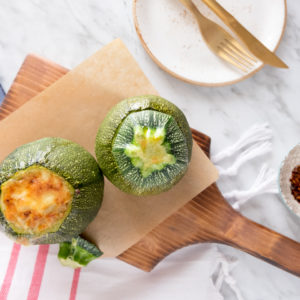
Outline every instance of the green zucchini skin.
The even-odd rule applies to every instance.
[[[89,152],[79,145],[66,139],[49,137],[38,140],[24,145],[18,148],[10,154],[7,157],[0,165],[0,186],[9,179],[17,172],[34,165],[40,165],[54,172],[62,177],[71,184],[75,191],[73,197],[70,211],[59,228],[57,232],[50,232],[42,235],[22,234],[14,232],[7,222],[0,209],[0,229],[6,233],[11,238],[17,242],[28,244],[50,244],[59,243],[71,239],[81,233],[95,217],[101,205],[103,196],[104,184],[103,175],[96,161]]]
[[[151,195],[160,193],[169,189],[181,179],[185,173],[187,166],[183,172],[170,179],[168,184],[153,186],[149,188],[138,187],[132,184],[125,179],[112,152],[113,144],[118,130],[127,116],[132,113],[149,110],[160,112],[171,116],[176,122],[185,139],[188,151],[188,164],[191,158],[192,150],[192,137],[189,125],[185,116],[179,108],[170,102],[158,96],[150,95],[146,95],[123,100],[111,109],[101,124],[96,137],[95,150],[98,163],[104,174],[113,184],[123,191],[135,195]]]
[[[58,258],[62,265],[67,266],[73,268],[78,268],[83,267],[90,263],[93,260],[104,254],[97,246],[78,236],[77,238],[73,238],[71,242],[67,241],[67,242],[60,243],[59,251],[58,254]]]

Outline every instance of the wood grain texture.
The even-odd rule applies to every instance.
[[[213,184],[150,232],[137,243],[119,256],[118,258],[145,271],[149,271],[165,257],[176,250],[185,246],[200,242],[215,242],[229,245],[251,254],[290,272],[300,277],[300,243],[294,241],[256,223],[249,220],[234,210],[225,200],[215,184]],[[65,74],[68,70],[56,64],[34,55],[29,55],[24,62],[0,109],[0,119],[4,118],[27,101]],[[210,138],[196,130],[192,130],[194,139],[209,157]]]
[[[26,58],[17,75],[1,106],[0,111],[0,120],[4,118],[9,114],[25,103],[27,101],[42,91],[47,87],[67,73],[68,70],[52,62],[46,60],[34,55],[28,55]]]

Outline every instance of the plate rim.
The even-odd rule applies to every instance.
[[[256,69],[237,79],[229,81],[216,83],[210,83],[192,80],[178,74],[168,68],[160,61],[156,57],[149,48],[146,43],[140,30],[138,23],[136,11],[136,4],[138,0],[133,0],[132,10],[133,12],[134,26],[141,43],[143,47],[150,57],[160,68],[174,77],[182,81],[195,85],[209,87],[219,87],[231,85],[247,79],[251,77],[263,68],[265,65],[264,63]],[[273,51],[274,52],[277,50],[281,42],[286,28],[287,22],[287,0],[283,0],[284,2],[284,21],[279,39]]]

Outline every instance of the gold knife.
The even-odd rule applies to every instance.
[[[277,56],[271,51],[267,48],[256,38],[242,25],[227,11],[215,0],[201,0],[229,27],[229,28],[238,35],[241,40],[255,56],[263,62],[272,66],[282,68],[288,68],[288,66]]]

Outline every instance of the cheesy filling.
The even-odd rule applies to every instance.
[[[62,177],[43,167],[35,165],[18,172],[1,186],[0,208],[5,218],[13,230],[18,233],[35,234],[43,234],[49,232],[53,232],[57,231],[63,221],[70,211],[74,191],[72,186]]]
[[[134,128],[134,137],[132,143],[127,145],[125,149],[125,154],[130,158],[132,163],[135,167],[139,168],[143,177],[148,177],[152,172],[162,170],[166,165],[170,164],[174,164],[176,160],[175,156],[170,153],[171,148],[169,144],[165,140],[166,136],[166,132],[164,128],[151,128],[138,126]]]

